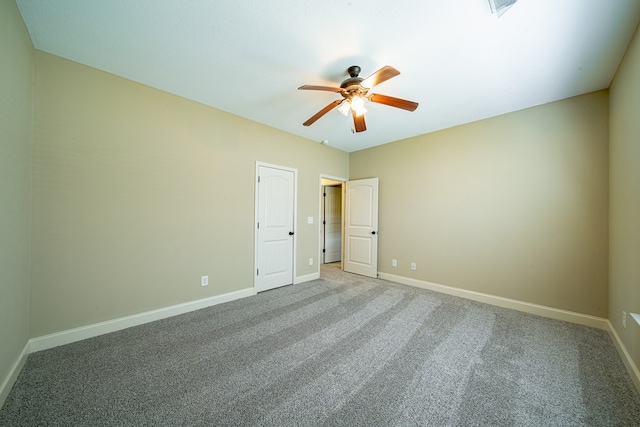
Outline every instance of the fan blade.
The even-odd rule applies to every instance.
[[[325,91],[338,92],[342,92],[343,90],[342,88],[334,87],[322,86],[308,85],[304,85],[300,87],[299,86],[298,90],[314,90]]]
[[[372,102],[378,103],[410,111],[415,111],[419,104],[416,102],[379,94],[372,94],[367,98]]]
[[[398,70],[390,66],[385,66],[363,80],[360,84],[364,87],[371,88],[383,82],[400,74]]]
[[[366,126],[364,114],[359,115],[361,116],[356,115],[356,112],[352,110],[352,114],[354,122],[355,131],[357,132],[361,132],[366,131]]]
[[[305,126],[309,126],[312,124],[331,110],[338,106],[339,105],[344,101],[342,100],[336,100],[331,103],[319,111],[305,122],[302,124]]]

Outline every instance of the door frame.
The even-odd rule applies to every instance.
[[[322,186],[323,188],[322,180],[325,179],[342,183],[342,196],[341,219],[341,230],[342,240],[341,244],[343,256],[341,257],[340,266],[341,270],[343,269],[344,249],[344,218],[345,186],[348,179],[346,178],[333,176],[325,174],[320,174],[318,184],[319,203],[318,212],[318,258],[318,275],[320,275],[322,255],[323,243],[323,236],[322,234],[323,228],[321,223],[322,219],[322,209],[323,205],[322,200],[323,195]]]
[[[258,239],[258,230],[257,225],[259,221],[259,196],[258,179],[260,167],[266,167],[274,169],[278,169],[292,172],[294,177],[293,202],[293,225],[294,233],[293,238],[292,261],[292,284],[296,284],[296,265],[297,243],[297,208],[298,174],[297,169],[279,165],[272,164],[264,162],[256,161],[255,167],[254,184],[254,222],[253,226],[254,234],[254,261],[252,273],[253,279],[253,286],[256,290],[257,280],[258,256],[258,250],[259,246]]]

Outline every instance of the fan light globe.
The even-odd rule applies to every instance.
[[[348,100],[345,100],[342,104],[338,109],[339,112],[346,116],[347,116],[348,113],[350,109],[350,104]]]
[[[368,111],[366,109],[364,106],[364,101],[362,98],[358,96],[354,96],[351,101],[351,106],[352,110],[356,113],[356,116],[360,116]]]

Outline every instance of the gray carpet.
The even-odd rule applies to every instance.
[[[214,425],[447,426],[640,426],[640,398],[606,331],[547,319],[397,284],[344,273],[333,267],[323,269],[323,279],[269,291],[247,298],[30,355],[0,414],[0,426],[209,426]]]

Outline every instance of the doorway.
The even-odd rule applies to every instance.
[[[378,220],[378,178],[374,178],[349,181],[343,179],[321,176],[321,210],[320,215],[321,221],[319,241],[320,260],[322,264],[337,262],[336,251],[339,257],[340,269],[346,271],[371,277],[377,277]],[[338,209],[335,204],[327,209],[328,199],[330,193],[340,198],[339,217],[339,223],[327,224],[327,210],[332,217]],[[333,250],[331,245],[336,243],[338,230],[340,235],[339,246],[339,251]],[[328,187],[333,189],[327,192]]]
[[[343,233],[343,223],[344,184],[348,179],[324,175],[320,175],[320,182],[319,247],[319,273],[322,274],[322,267],[328,264],[339,263],[339,268],[342,269]]]
[[[342,183],[329,180],[323,180],[324,185],[322,185],[321,222],[321,250],[322,256],[321,260],[325,264],[340,262],[342,259]]]

